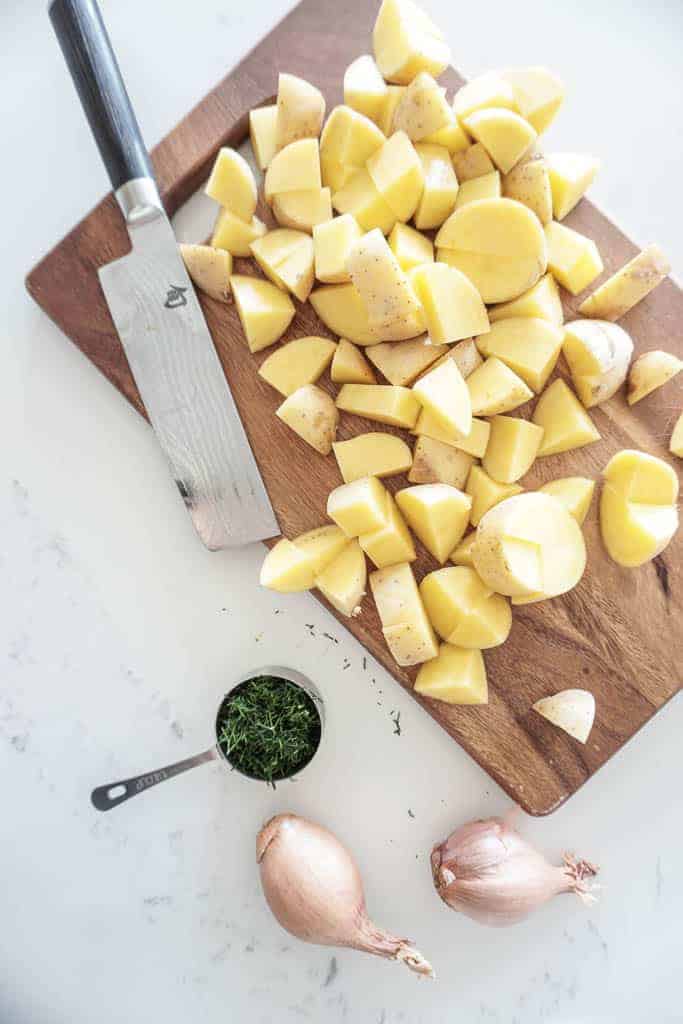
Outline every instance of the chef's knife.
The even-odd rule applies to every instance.
[[[176,483],[203,543],[212,550],[272,537],[280,532],[264,485],[174,235],[157,190],[150,161],[99,10],[95,0],[51,0],[49,14],[127,226],[132,251],[98,270],[101,286],[149,418],[169,462]]]

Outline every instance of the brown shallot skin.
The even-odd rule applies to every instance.
[[[440,897],[448,906],[482,924],[493,926],[504,926],[519,922],[557,894],[574,892],[585,904],[595,902],[590,881],[597,873],[598,868],[586,861],[577,860],[565,853],[563,866],[552,865],[512,827],[508,819],[495,817],[466,824],[457,829],[445,840],[434,847],[431,856],[432,873],[435,887]]]
[[[283,928],[296,937],[306,942],[322,945],[350,947],[385,958],[403,961],[414,973],[434,977],[433,968],[410,943],[375,926],[367,916],[362,880],[357,865],[348,851],[331,832],[322,826],[293,814],[280,814],[269,820],[261,829],[256,839],[256,854],[263,890],[270,909]]]

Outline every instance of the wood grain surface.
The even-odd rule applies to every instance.
[[[415,697],[451,736],[527,811],[538,816],[557,808],[596,771],[680,688],[683,647],[683,530],[655,562],[634,570],[621,569],[609,560],[601,547],[595,499],[585,527],[589,559],[585,577],[571,593],[555,600],[516,609],[509,642],[486,655],[491,700],[485,708],[458,708]],[[239,145],[247,131],[247,111],[274,94],[279,69],[302,75],[324,90],[329,109],[342,99],[342,72],[354,57],[368,50],[375,5],[359,0],[305,0],[154,149],[153,162],[168,211],[171,215],[205,180],[216,150],[223,144]],[[326,494],[341,481],[335,460],[318,455],[273,415],[281,397],[255,374],[267,353],[249,354],[235,310],[202,296],[202,305],[282,529],[289,538],[324,521]],[[145,412],[99,287],[96,269],[128,250],[127,234],[117,208],[110,194],[28,275],[28,291],[66,335],[90,358],[141,414]],[[538,460],[523,482],[528,489],[556,477],[581,474],[597,478],[611,454],[624,447],[638,447],[676,463],[666,450],[671,429],[683,404],[681,378],[629,409],[622,394],[591,414],[604,440],[580,451]],[[668,279],[621,322],[633,337],[637,353],[657,347],[682,354],[683,293]],[[534,701],[564,687],[590,688],[597,700],[597,720],[586,747],[577,743],[530,710]],[[632,241],[585,199],[566,222],[596,240],[605,263],[605,277],[636,253]],[[372,598],[367,597],[358,620],[340,620],[410,693],[415,672],[398,669],[386,650]],[[297,313],[283,341],[313,333],[329,335],[309,306],[297,304]],[[338,437],[347,438],[377,425],[343,413]],[[415,567],[418,578],[438,566],[423,548]],[[566,318],[571,319],[582,297],[565,296]],[[454,71],[443,77],[451,89],[463,81]],[[240,271],[258,272],[250,261],[236,261]],[[389,481],[392,490],[407,485],[404,477]],[[328,377],[320,383],[333,391]]]

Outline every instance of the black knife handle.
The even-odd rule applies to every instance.
[[[97,4],[94,0],[50,0],[49,15],[95,140],[115,191],[130,180],[138,178],[153,178],[152,166]]]

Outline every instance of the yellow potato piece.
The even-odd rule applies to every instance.
[[[398,491],[395,498],[399,508],[413,531],[436,560],[443,564],[464,534],[468,524],[471,506],[471,499],[458,489],[445,484],[421,484]]]
[[[546,241],[538,218],[524,205],[508,198],[490,198],[472,202],[453,213],[440,229],[435,241],[438,248],[444,250],[444,257],[450,265],[458,267],[472,282],[486,303],[504,302],[515,298],[534,285],[546,270],[547,264]]]
[[[395,435],[381,432],[369,432],[345,441],[337,442],[333,445],[333,450],[343,479],[347,484],[363,477],[376,477],[381,478],[406,472],[412,466],[412,454],[406,442]]]
[[[422,318],[422,311],[418,300],[381,231],[375,229],[363,236],[353,246],[347,260],[347,266],[351,279],[367,310],[369,323],[392,336],[398,331],[402,333],[401,325]]]
[[[279,287],[293,293],[302,303],[308,298],[314,282],[314,254],[312,238],[305,233],[288,229],[276,229],[257,239],[250,246],[252,255],[268,278]]]
[[[272,284],[259,278],[241,275],[231,275],[230,284],[250,352],[256,352],[274,343],[283,335],[295,315],[295,308],[289,296]]]
[[[440,227],[454,209],[458,191],[458,184],[448,151],[443,147],[419,142],[415,147],[423,167],[424,177],[424,188],[414,217],[416,229],[425,230]]]
[[[574,738],[585,744],[591,731],[595,715],[595,697],[587,691],[579,689],[568,689],[542,699],[532,705],[534,710],[553,724],[562,729]]]
[[[566,324],[563,352],[570,369],[574,386],[581,401],[586,408],[602,403],[614,395],[626,378],[633,351],[633,343],[629,335],[617,325],[607,321],[583,319]]]
[[[543,429],[528,421],[513,417],[499,415],[492,418],[490,439],[482,465],[487,474],[499,483],[507,484],[514,483],[528,472],[538,453],[543,436]]]
[[[598,249],[594,241],[562,224],[553,221],[544,227],[548,254],[548,268],[559,283],[574,295],[578,294],[595,280],[603,272],[603,263]]]
[[[397,221],[389,236],[389,244],[402,270],[406,272],[417,266],[434,261],[434,253],[432,241],[416,229]]]
[[[451,107],[448,123],[438,130],[425,137],[421,142],[437,145],[446,148],[452,157],[471,147],[471,141],[459,123]]]
[[[602,538],[609,555],[617,564],[629,568],[637,567],[653,559],[665,549],[678,528],[678,511],[676,506],[639,503],[631,501],[607,481],[603,486],[600,501],[600,522]]]
[[[264,587],[282,593],[300,592],[309,589],[313,584],[314,577],[311,560],[306,551],[298,548],[291,542],[283,537],[267,554],[260,570],[260,584]]]
[[[512,111],[517,110],[512,87],[498,72],[490,72],[476,77],[464,85],[456,92],[453,103],[453,108],[459,120],[463,121],[472,114],[477,111],[488,108],[506,108]]]
[[[417,620],[425,613],[423,603],[410,565],[406,563],[398,563],[372,573],[370,577],[371,588],[382,626],[386,628]]]
[[[407,86],[388,84],[387,90],[381,112],[377,122],[380,128],[386,137],[391,136],[393,129],[393,119],[395,111],[401,99],[407,88]]]
[[[477,338],[477,347],[484,357],[495,357],[502,361],[536,393],[542,391],[557,362],[564,340],[564,330],[546,320],[530,317],[511,317],[492,324],[489,332]]]
[[[356,540],[351,540],[336,558],[325,567],[322,572],[315,577],[314,583],[316,587],[332,607],[345,616],[357,616],[361,610],[361,602],[364,595],[367,579],[367,568],[364,554]]]
[[[359,543],[366,554],[377,568],[382,568],[400,563],[413,561],[417,556],[410,532],[392,496],[387,493],[387,515],[385,523],[376,530],[358,537]]]
[[[421,405],[437,422],[444,430],[464,437],[470,433],[472,425],[472,414],[469,390],[453,359],[448,359],[439,366],[425,374],[413,387],[413,391]]]
[[[471,375],[483,362],[482,358],[475,343],[474,339],[469,338],[461,341],[451,347],[447,357],[442,357],[440,361],[444,361],[447,358],[453,359],[461,374],[465,379]]]
[[[612,321],[618,320],[653,290],[666,276],[671,268],[662,251],[656,245],[650,245],[599,286],[593,294],[583,301],[578,310],[581,315]]]
[[[339,105],[332,110],[327,120],[320,139],[320,156],[323,184],[330,187],[334,192],[343,187],[356,171],[362,168],[370,155],[383,144],[385,137],[381,130],[373,121],[346,105]]]
[[[487,583],[498,592],[512,598],[512,603],[523,602],[528,598],[536,600],[543,582],[541,546],[536,543],[512,537],[501,535],[500,531],[481,532],[477,529],[471,553],[474,568]]]
[[[539,398],[531,420],[545,431],[538,455],[540,457],[564,452],[588,445],[601,439],[600,434],[584,408],[564,381],[558,377]]]
[[[472,530],[460,543],[450,555],[450,560],[457,565],[460,565],[473,567],[472,551],[477,535],[476,530]]]
[[[665,505],[676,503],[678,495],[678,479],[675,470],[665,462],[657,457],[641,451],[632,449],[624,449],[613,456],[603,471],[604,478],[629,500],[636,503]]]
[[[424,578],[419,588],[429,618],[438,635],[451,644],[464,648],[488,649],[504,643],[510,633],[512,618],[509,602],[501,595],[495,593],[484,584],[474,569],[470,567],[461,566],[445,568],[429,574]]]
[[[420,484],[444,483],[463,491],[473,460],[472,456],[438,440],[423,435],[417,437],[413,453],[412,464],[408,476],[409,483]]]
[[[329,493],[327,504],[327,514],[342,530],[349,537],[356,537],[378,529],[385,524],[387,517],[386,489],[376,477],[367,476],[348,483],[342,484]]]
[[[327,455],[331,452],[336,433],[339,417],[337,409],[331,396],[315,385],[309,384],[299,388],[286,398],[276,411],[276,415],[313,448],[323,455]]]
[[[295,547],[307,557],[314,575],[319,575],[342,551],[348,544],[348,539],[341,529],[335,525],[325,524],[304,533],[295,538],[292,542]]]
[[[410,384],[444,354],[448,354],[448,346],[432,344],[429,338],[425,337],[398,342],[389,342],[367,347],[366,356],[392,385],[405,386]]]
[[[502,484],[492,479],[481,466],[473,465],[469,474],[465,491],[471,498],[472,502],[470,517],[470,521],[473,526],[477,526],[485,514],[496,505],[505,499],[520,493],[522,489],[518,484]]]
[[[451,62],[450,50],[442,33],[420,7],[411,0],[383,0],[373,30],[373,47],[376,61],[384,78],[391,83],[408,84],[423,70],[435,76],[440,75]]]
[[[553,212],[553,198],[547,164],[545,159],[521,160],[509,173],[504,176],[502,185],[503,193],[506,197],[519,201],[529,208],[539,219],[543,226],[552,220]]]
[[[249,121],[250,141],[256,163],[260,170],[264,171],[277,151],[276,138],[277,103],[256,108],[249,111]]]
[[[272,207],[274,216],[281,226],[311,233],[315,225],[331,221],[333,216],[331,197],[331,192],[329,188],[322,188],[318,190],[282,193],[274,196]]]
[[[346,69],[343,80],[344,104],[358,111],[373,121],[378,123],[386,101],[387,91],[387,86],[372,56],[366,54],[357,58]]]
[[[466,276],[457,269],[440,263],[417,266],[410,273],[410,282],[422,305],[430,338],[436,343],[450,343],[488,331],[489,324],[485,306],[475,287]]]
[[[318,280],[325,283],[344,283],[350,281],[347,265],[349,255],[354,245],[362,236],[361,229],[353,216],[348,213],[313,226],[314,259],[315,275]]]
[[[274,195],[281,193],[311,190],[319,190],[322,186],[321,177],[319,148],[317,139],[305,138],[289,144],[279,151],[272,159],[266,171],[264,183],[264,192],[266,201],[271,202]]]
[[[491,356],[485,360],[483,364],[468,377],[467,384],[470,395],[472,414],[490,416],[512,411],[533,397],[533,393],[522,379],[497,357]]]
[[[392,124],[392,131],[404,131],[412,141],[417,142],[448,125],[452,118],[452,111],[445,97],[445,89],[441,88],[428,72],[420,72],[407,87],[395,109]]]
[[[516,107],[524,118],[530,122],[539,135],[545,131],[555,117],[563,101],[565,92],[564,87],[560,80],[544,67],[530,67],[519,69],[508,69],[501,73],[512,88]]]
[[[320,135],[325,113],[325,100],[319,89],[299,77],[281,72],[278,77],[277,111],[275,129],[275,139],[276,151],[280,151],[294,142],[304,139],[316,139]]]
[[[671,453],[679,457],[683,458],[683,411],[679,416],[673,428],[670,440],[669,449]]]
[[[379,339],[369,323],[365,307],[358,293],[352,283],[324,285],[310,293],[309,300],[320,320],[333,333],[360,345],[370,345],[378,343]]]
[[[422,164],[413,144],[404,132],[397,131],[367,160],[367,170],[376,188],[397,219],[404,222],[409,220],[416,211],[422,194],[424,183],[424,174]]]
[[[497,198],[501,197],[501,180],[499,171],[494,171],[465,181],[459,186],[454,209],[458,210],[469,203],[480,199]]]
[[[268,356],[259,369],[259,375],[286,397],[304,385],[315,383],[332,361],[337,345],[330,340],[322,337],[309,336],[294,340],[284,345]]]
[[[455,153],[453,157],[453,165],[458,181],[461,185],[465,182],[491,173],[496,169],[484,147],[481,143],[475,143]]]
[[[593,157],[574,153],[555,153],[544,156],[547,167],[552,195],[553,215],[557,221],[563,220],[577,204],[594,180],[601,163]]]
[[[482,458],[487,448],[490,432],[490,425],[487,421],[478,419],[473,417],[471,431],[467,436],[456,435],[442,429],[439,424],[424,408],[419,416],[412,432],[419,436],[424,435],[449,445],[477,458]]]
[[[241,154],[229,147],[223,147],[219,151],[204,192],[245,222],[250,222],[255,212],[257,200],[257,191],[255,179],[250,166]]]
[[[488,703],[487,677],[483,657],[480,650],[459,648],[445,642],[439,646],[438,656],[420,667],[413,689],[420,695],[454,705],[482,705]]]
[[[488,107],[474,112],[463,119],[463,123],[469,134],[482,144],[499,170],[505,174],[513,168],[536,140],[536,133],[530,124],[513,111],[505,108]]]
[[[595,481],[587,478],[577,476],[557,479],[543,485],[539,490],[544,493],[550,494],[560,500],[580,526],[584,523],[591,503],[595,487]]]
[[[679,373],[683,367],[683,362],[677,357],[670,353],[659,350],[652,350],[641,355],[632,364],[629,372],[627,400],[629,405],[633,405],[659,387],[665,384]]]
[[[372,384],[376,382],[375,374],[361,351],[351,342],[341,337],[333,357],[331,368],[331,378],[333,382],[342,384],[347,383]]]
[[[410,565],[405,563],[383,569],[378,569],[370,575],[370,582],[383,626],[383,634],[388,647],[396,662],[403,667],[421,663],[435,657],[438,652],[438,643],[419,596]],[[387,588],[396,590],[396,606],[392,611],[403,609],[404,618],[396,622],[386,622],[383,614],[384,600],[384,592]]]
[[[363,230],[368,232],[377,227],[384,235],[390,232],[396,221],[396,215],[380,193],[366,169],[362,168],[356,171],[344,187],[333,194],[333,206],[339,213],[352,215]]]
[[[416,423],[420,407],[418,400],[409,388],[387,385],[344,384],[339,392],[336,402],[338,409],[390,425],[411,429]]]
[[[210,246],[180,244],[179,249],[189,275],[196,287],[217,301],[230,302],[230,285],[229,280],[232,273],[232,257],[230,253],[220,248],[214,248]]]
[[[515,317],[530,317],[543,319],[558,326],[562,326],[564,318],[558,286],[551,274],[545,274],[534,286],[525,292],[516,299],[489,309],[488,313],[491,323]]]
[[[266,234],[267,230],[266,225],[254,216],[250,222],[243,221],[229,210],[223,209],[218,215],[210,243],[212,247],[226,250],[235,256],[247,257],[251,255],[251,242]]]

